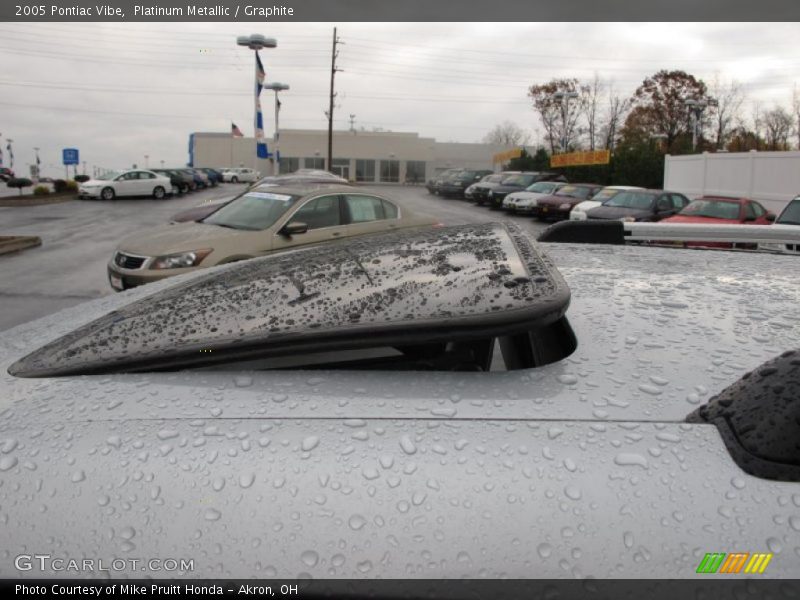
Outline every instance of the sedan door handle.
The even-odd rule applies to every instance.
[[[333,237],[337,237],[341,235],[341,232],[334,232],[331,234]]]

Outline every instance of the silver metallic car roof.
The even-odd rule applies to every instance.
[[[567,314],[579,342],[576,351],[563,361],[535,369],[500,373],[250,372],[207,371],[22,379],[6,374],[11,363],[44,344],[138,298],[197,276],[193,274],[97,300],[4,332],[0,338],[0,550],[8,557],[42,548],[67,556],[194,557],[196,570],[176,576],[273,577],[692,577],[705,552],[773,552],[768,576],[796,575],[800,486],[750,477],[734,465],[714,426],[682,423],[687,413],[764,361],[796,346],[800,335],[800,288],[796,276],[796,257],[705,251],[562,244],[546,248],[572,290],[572,302]],[[10,560],[0,561],[0,576],[19,576]]]

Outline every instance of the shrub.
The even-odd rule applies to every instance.
[[[90,176],[83,174],[79,174],[74,177],[74,181],[80,183],[86,182],[86,181],[90,180]]]
[[[33,194],[38,196],[50,194],[50,190],[48,186],[42,185],[38,185],[33,189]]]
[[[65,191],[72,192],[76,192],[76,194],[79,190],[79,186],[77,182],[73,180],[70,180],[66,182],[66,183]]]
[[[65,180],[61,179],[56,179],[53,183],[54,187],[54,191],[57,193],[61,193],[65,191],[66,191],[66,187],[67,183]]]
[[[12,178],[7,182],[7,186],[11,188],[18,188],[21,196],[22,194],[22,188],[33,186],[33,182],[29,179],[23,178]]]

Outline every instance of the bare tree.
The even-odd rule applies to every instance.
[[[764,114],[764,125],[766,133],[767,150],[787,150],[789,146],[788,140],[793,130],[793,117],[783,106],[777,106]]]
[[[496,126],[484,136],[483,141],[484,143],[502,146],[518,146],[527,144],[530,138],[530,134],[514,123],[510,121],[504,121]]]
[[[755,138],[757,142],[763,138],[762,133],[762,129],[764,125],[764,112],[759,101],[754,101],[752,105],[752,129],[755,135]],[[756,150],[761,150],[762,148],[757,145]]]
[[[615,90],[611,82],[607,87],[607,100],[605,112],[600,130],[601,141],[603,148],[613,150],[615,146],[619,130],[631,106],[632,99],[629,97],[623,97]]]
[[[745,98],[744,89],[735,79],[724,83],[717,73],[712,82],[710,93],[717,104],[708,111],[715,137],[715,147],[719,150],[724,148],[739,117],[741,108]]]
[[[562,100],[552,96],[557,92],[580,92],[578,79],[571,79],[554,79],[544,84],[532,85],[529,89],[528,95],[532,101],[534,109],[538,112],[549,143],[551,153],[555,153],[563,140],[567,147],[574,144],[578,120],[583,111],[582,101],[566,103],[567,109],[565,115]]]
[[[594,151],[598,137],[599,121],[599,116],[601,97],[606,86],[597,73],[595,73],[592,81],[588,84],[581,87],[582,97],[582,105],[587,124],[587,132],[589,149]]]

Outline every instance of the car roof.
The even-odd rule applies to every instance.
[[[252,191],[256,190],[274,193],[283,193],[298,196],[305,196],[323,192],[364,193],[381,196],[378,194],[373,194],[373,192],[361,191],[351,186],[337,183],[330,183],[323,181],[310,182],[306,180],[296,181],[283,181],[276,185],[269,182],[260,183],[250,188],[248,191]]]
[[[544,244],[545,249],[569,285],[573,296],[567,314],[579,346],[569,358],[525,373],[520,371],[494,374],[447,373],[417,374],[418,387],[403,391],[402,378],[370,376],[373,381],[381,381],[410,399],[429,397],[429,390],[458,389],[461,396],[476,399],[494,396],[498,386],[521,401],[506,400],[491,409],[466,402],[459,407],[459,414],[523,418],[677,421],[708,395],[781,351],[795,348],[800,324],[783,316],[794,314],[800,285],[793,275],[797,257],[752,253],[702,252],[687,250],[567,244]],[[0,342],[0,379],[9,383],[5,373],[12,361],[75,328],[134,301],[208,272],[204,270],[158,282],[121,294],[102,298],[8,332]],[[747,296],[769,298],[769,311],[761,303],[727,303],[718,300],[745,291],[727,279],[734,264],[738,278],[748,281]],[[333,387],[352,385],[363,376],[340,373],[327,376]],[[202,415],[205,411],[184,406],[177,412],[165,407],[163,415]],[[14,387],[23,394],[29,385],[15,378]],[[81,384],[64,377],[59,385],[68,387]],[[125,376],[153,381],[154,374]],[[336,410],[332,405],[329,410],[318,406],[316,415]],[[398,407],[388,411],[396,416],[406,413]],[[232,414],[246,414],[237,409],[231,408]],[[738,343],[743,335],[750,343]]]
[[[742,204],[745,203],[754,202],[750,198],[738,197],[715,195],[705,195],[700,197],[696,198],[696,200],[710,200],[719,201]]]
[[[479,577],[692,577],[705,552],[776,552],[768,575],[792,578],[797,564],[784,550],[793,543],[799,485],[751,476],[734,465],[716,426],[685,422],[686,415],[768,359],[797,345],[800,323],[794,318],[800,289],[793,256],[622,246],[541,244],[573,291],[568,317],[579,345],[568,358],[539,368],[504,373],[303,371],[267,372],[216,370],[30,379],[14,378],[6,372],[13,361],[74,329],[168,288],[177,290],[206,274],[195,272],[82,304],[4,332],[0,339],[0,408],[3,442],[0,466],[4,487],[27,501],[4,503],[6,551],[55,545],[68,557],[90,546],[98,556],[115,556],[134,547],[141,556],[168,556],[177,547],[196,559],[197,571],[170,575],[252,577],[274,572],[284,576]],[[14,577],[10,561],[3,561],[0,574]],[[259,551],[242,552],[243,543]]]

